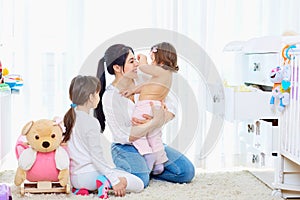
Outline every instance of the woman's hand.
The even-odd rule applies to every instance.
[[[152,110],[153,118],[153,122],[157,128],[159,128],[163,126],[166,122],[167,120],[166,115],[167,117],[167,108],[164,102],[161,102],[161,107],[158,108],[154,106],[153,102],[150,102],[150,103]]]
[[[127,181],[125,177],[119,177],[120,182],[117,184],[113,186],[112,187],[114,191],[115,196],[119,196],[121,197],[125,196],[126,193]]]
[[[135,89],[125,89],[127,90],[122,90],[119,92],[121,95],[126,97],[127,98],[134,94],[135,93]]]
[[[147,133],[151,132],[157,128],[163,127],[162,126],[173,118],[174,118],[174,114],[168,111],[164,103],[162,103],[162,106],[158,108],[153,105],[155,104],[151,103],[150,104],[152,109],[153,117],[145,114],[142,116],[146,119],[140,119],[132,118],[132,125],[131,132],[129,138],[129,142],[133,142],[141,137],[145,136]]]
[[[165,116],[167,111],[168,113],[166,106],[164,102],[162,102],[162,106],[158,108],[155,107],[152,101],[151,103],[150,101],[150,105],[152,109],[153,116],[146,114],[144,114],[142,115],[144,119],[140,119],[133,117],[132,120],[132,125],[135,126],[139,125],[144,124],[154,119],[153,121],[156,123],[159,122],[157,125],[157,127],[159,127],[163,125],[166,120]]]
[[[144,114],[142,115],[144,119],[140,119],[133,117],[132,120],[132,125],[135,126],[136,126],[147,123],[148,122],[152,119],[153,119],[153,117],[147,114]]]

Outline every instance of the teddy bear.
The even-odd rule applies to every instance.
[[[270,73],[270,81],[274,84],[272,90],[272,95],[270,101],[270,105],[272,110],[275,111],[275,100],[278,99],[279,101],[277,109],[280,113],[284,110],[285,106],[289,104],[290,94],[290,70],[288,65],[284,65],[286,66],[278,66],[272,69]]]
[[[23,127],[21,136],[26,138],[27,144],[22,142],[17,143],[16,151],[18,160],[18,167],[15,176],[14,182],[16,186],[20,185],[26,180],[31,182],[46,181],[59,182],[61,186],[66,186],[69,181],[69,162],[70,164],[68,153],[65,146],[63,147],[61,143],[65,129],[62,120],[55,118],[57,119],[52,120],[46,119],[42,119],[35,121],[30,121]],[[17,151],[17,147],[19,148]]]

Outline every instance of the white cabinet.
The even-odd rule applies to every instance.
[[[261,167],[274,168],[274,159],[272,153],[278,151],[278,128],[276,119],[269,119],[271,120],[265,119],[267,120],[261,120],[243,121],[238,123],[237,136],[237,142],[239,145],[240,163],[242,166],[253,167]]]
[[[231,62],[225,62],[223,70],[223,79],[231,86],[225,87],[225,120],[234,123],[236,134],[234,140],[239,149],[235,153],[239,155],[241,165],[269,166],[273,166],[272,152],[278,150],[278,144],[275,138],[278,133],[278,127],[266,120],[278,122],[278,114],[272,112],[270,105],[270,101],[272,93],[270,91],[273,85],[269,79],[270,70],[279,65],[280,59],[281,37],[262,37],[260,38],[254,38],[247,41],[238,43],[234,42],[230,43],[224,48],[224,52],[233,58]],[[249,88],[242,87],[245,84],[254,85],[258,89],[253,88],[248,92]],[[260,129],[259,134],[257,133],[257,129]],[[232,48],[238,46],[240,48]],[[259,128],[256,127],[259,123]]]
[[[269,102],[271,96],[271,92],[256,91],[250,92],[243,92],[235,91],[234,88],[225,88],[226,107],[225,108],[225,119],[234,123],[236,128],[236,134],[235,143],[239,146],[237,154],[239,154],[240,160],[240,164],[245,166],[272,167],[273,165],[272,152],[277,151],[279,147],[276,139],[278,136],[277,124],[273,123],[272,122],[277,120],[277,116],[271,111]]]
[[[0,150],[0,167],[2,164],[3,160],[8,153],[10,152],[11,148],[11,123],[11,94],[4,93],[0,92],[0,145],[1,143]]]
[[[237,120],[240,121],[251,120],[263,118],[276,118],[275,114],[271,111],[269,102],[271,97],[271,92],[256,91],[252,92],[241,92],[237,91],[233,88],[225,88],[225,119],[229,121]]]
[[[229,84],[238,86],[245,83],[249,83],[261,85],[271,86],[273,85],[269,79],[268,76],[272,68],[273,68],[279,65],[280,61],[281,37],[263,37],[261,38],[254,38],[247,41],[239,42],[240,43],[232,42],[228,43],[224,48],[224,52],[225,56],[224,66],[222,69],[222,76]],[[241,46],[238,48],[233,48],[238,45]]]

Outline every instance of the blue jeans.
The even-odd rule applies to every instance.
[[[189,159],[185,156],[176,150],[172,148],[165,145],[165,149],[167,156],[169,160],[164,164],[165,169],[162,174],[156,175],[152,175],[151,172],[147,166],[146,162],[143,156],[140,155],[137,150],[134,146],[125,144],[125,145],[113,143],[111,147],[112,151],[112,157],[115,164],[117,168],[122,169],[126,171],[139,177],[144,183],[144,187],[148,187],[151,176],[156,179],[163,180],[176,183],[187,183],[191,181],[194,177],[195,173],[195,169],[193,165]]]

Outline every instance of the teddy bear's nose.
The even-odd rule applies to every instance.
[[[42,144],[42,145],[44,148],[48,148],[50,145],[51,144],[47,141],[44,141]]]

